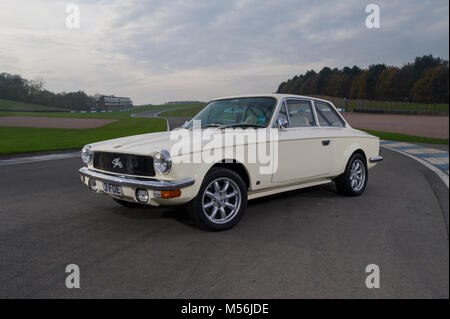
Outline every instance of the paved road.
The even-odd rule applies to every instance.
[[[449,298],[449,252],[448,237],[441,209],[442,203],[448,203],[448,192],[436,175],[408,157],[383,149],[384,162],[372,170],[368,187],[363,197],[349,198],[337,195],[331,186],[312,188],[250,202],[244,219],[233,230],[217,233],[206,232],[193,226],[182,210],[156,208],[131,210],[121,207],[106,197],[90,193],[78,181],[77,168],[82,164],[78,158],[34,163],[0,166],[2,181],[0,185],[0,298],[10,297],[29,298],[45,297],[68,298],[76,297],[211,298],[227,298],[246,297],[253,298],[356,297],[360,298],[399,297]],[[65,266],[72,263],[78,264],[81,270],[81,288],[68,290],[65,286]],[[365,286],[365,266],[373,263],[379,265],[381,272],[381,288],[368,290]]]
[[[342,114],[352,127],[387,132],[393,132],[411,135],[437,138],[448,139],[449,133],[449,116],[410,115],[384,114],[345,112],[340,114]]]

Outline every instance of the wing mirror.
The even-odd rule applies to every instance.
[[[287,128],[288,128],[288,121],[284,118],[278,118],[276,122],[276,124],[279,130],[283,130]]]

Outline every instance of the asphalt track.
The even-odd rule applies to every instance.
[[[0,166],[2,181],[0,187],[0,298],[94,298],[348,298],[449,298],[449,256],[448,233],[448,190],[435,174],[412,159],[398,153],[382,149],[385,161],[370,171],[369,184],[363,196],[355,198],[343,197],[335,193],[333,185],[291,192],[250,202],[245,216],[233,230],[217,233],[203,231],[194,226],[181,209],[159,208],[129,209],[120,206],[107,197],[91,193],[80,184],[77,171],[82,164],[78,158],[73,158]],[[65,266],[77,263],[81,272],[81,289],[67,289],[65,285]],[[367,264],[377,264],[380,269],[380,289],[368,289],[365,285]]]

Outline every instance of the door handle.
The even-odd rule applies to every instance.
[[[322,140],[322,144],[325,146],[328,146],[330,144],[330,140]]]

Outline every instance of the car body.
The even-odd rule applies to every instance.
[[[79,169],[81,181],[94,192],[107,194],[126,206],[132,206],[138,203],[153,206],[187,204],[192,216],[208,229],[221,230],[233,227],[242,216],[247,200],[296,189],[328,183],[335,181],[339,192],[348,195],[360,195],[366,187],[369,169],[383,159],[379,154],[379,138],[351,127],[329,101],[312,97],[280,94],[263,94],[220,98],[212,100],[194,119],[207,123],[199,129],[213,136],[223,134],[231,129],[235,135],[246,134],[253,128],[266,133],[269,138],[261,142],[245,140],[230,145],[199,141],[200,148],[189,147],[187,151],[171,152],[179,141],[173,139],[173,133],[184,134],[195,140],[195,121],[191,121],[177,131],[153,133],[126,137],[90,144],[83,149],[82,154],[86,167]],[[267,146],[269,142],[276,143],[277,152],[268,156],[276,157],[278,167],[270,173],[262,172],[262,162],[245,161],[245,156],[238,157],[240,151],[248,151],[258,143]],[[181,157],[200,155],[219,149],[224,150],[212,161],[181,161]],[[211,213],[220,217],[209,218],[204,216]],[[232,206],[236,207],[232,217],[228,218],[228,211],[232,216]],[[226,198],[236,193],[233,199]],[[227,152],[231,147],[235,152]]]

